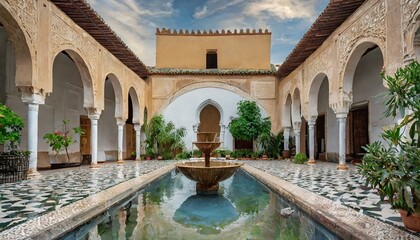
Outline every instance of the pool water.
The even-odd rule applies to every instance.
[[[329,239],[339,239],[336,235],[314,221],[295,206],[280,197],[265,186],[240,169],[232,178],[220,183],[219,195],[195,195],[195,182],[188,179],[180,173],[173,172],[154,182],[134,196],[128,199],[121,204],[110,208],[107,212],[63,237],[65,239],[202,239],[312,239],[316,240]],[[290,208],[295,211],[288,217],[283,217],[279,212],[285,208]]]

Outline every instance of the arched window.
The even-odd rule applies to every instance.
[[[206,69],[217,69],[217,51],[215,50],[208,50],[206,56]]]

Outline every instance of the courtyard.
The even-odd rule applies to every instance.
[[[175,161],[130,161],[125,164],[117,166],[113,163],[103,164],[101,168],[93,171],[86,166],[62,170],[42,171],[40,175],[32,179],[16,183],[3,184],[0,190],[0,220],[1,224],[0,239],[48,238],[56,237],[78,225],[77,221],[83,221],[89,212],[101,205],[113,200],[116,194],[115,189],[119,189],[119,193],[135,188],[139,189],[151,180],[140,178],[160,169],[160,174],[173,170]],[[296,203],[305,199],[315,200],[312,211],[334,211],[348,220],[343,227],[347,231],[359,231],[363,233],[362,238],[385,239],[418,239],[418,235],[403,228],[401,220],[397,211],[390,208],[389,203],[381,201],[376,191],[363,186],[363,180],[353,165],[348,171],[336,171],[334,163],[321,162],[316,165],[299,165],[286,160],[253,161],[244,161],[245,165],[260,171],[265,175],[270,175],[276,179],[287,181],[290,185],[284,185],[288,194],[292,195]],[[136,186],[126,183],[136,181],[140,185]],[[376,225],[373,229],[369,224]],[[318,197],[312,198],[315,193]],[[345,233],[350,236],[351,232]],[[340,225],[338,221],[334,224]]]
[[[84,0],[0,0],[0,239],[258,239],[420,239],[420,183],[420,2],[416,0],[329,0],[171,1],[122,0],[118,1]]]

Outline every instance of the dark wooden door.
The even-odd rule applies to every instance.
[[[316,134],[315,141],[316,147],[315,145],[316,154],[316,158],[319,158],[319,153],[321,153],[325,152],[325,145],[326,147],[325,139],[326,141],[325,134],[325,114],[318,116],[316,121],[315,134]]]
[[[363,108],[362,108],[351,111],[352,132],[352,139],[353,137],[352,146],[352,154],[357,155],[365,152],[362,147],[369,143],[368,128],[369,123],[368,122],[368,108],[367,107]]]
[[[91,123],[90,119],[86,116],[80,116],[80,127],[83,131],[84,132],[80,137],[80,151],[82,155],[90,155],[91,153],[91,136]]]

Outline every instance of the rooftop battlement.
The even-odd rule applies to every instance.
[[[208,30],[191,30],[191,31],[187,29],[186,30],[180,29],[179,30],[175,29],[169,29],[163,28],[161,29],[157,28],[156,31],[156,35],[200,35],[213,36],[234,35],[267,35],[271,34],[268,29],[262,30],[264,29],[257,29],[259,30],[254,29],[250,30],[251,29],[238,29],[240,30],[234,29],[233,31],[229,30],[213,30],[211,29],[207,31]]]

